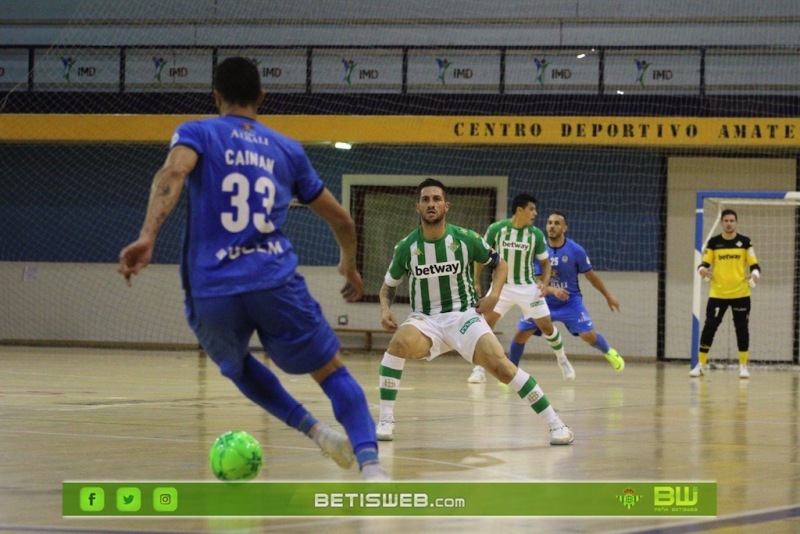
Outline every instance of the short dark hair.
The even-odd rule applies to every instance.
[[[563,218],[565,224],[567,224],[567,219],[566,215],[563,211],[557,210],[552,210],[551,213],[551,215],[555,215],[559,216]]]
[[[224,100],[230,104],[245,106],[253,105],[257,102],[261,89],[260,75],[257,67],[251,60],[241,57],[232,57],[224,60],[215,67],[212,82],[212,88],[218,91]]]
[[[513,198],[511,207],[512,215],[515,213],[517,208],[525,208],[528,203],[538,204],[536,198],[529,194],[525,193],[520,193]]]
[[[720,222],[726,215],[733,215],[736,221],[738,221],[738,216],[736,212],[732,209],[726,209],[721,212],[720,218]]]
[[[435,179],[431,178],[427,178],[417,186],[417,198],[419,198],[421,192],[424,188],[431,187],[437,187],[441,189],[444,197],[446,201],[447,196],[447,192],[446,188],[443,183]]]

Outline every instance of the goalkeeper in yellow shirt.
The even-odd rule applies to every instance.
[[[760,269],[751,239],[737,232],[738,217],[733,209],[724,209],[721,214],[722,233],[711,238],[706,246],[698,271],[701,276],[712,281],[707,304],[705,320],[699,343],[699,362],[690,372],[690,376],[695,377],[703,375],[707,367],[708,354],[712,345],[714,337],[727,309],[731,307],[739,354],[739,377],[746,380],[750,376],[747,368],[749,344],[749,315],[751,307],[751,290],[760,278]],[[749,266],[749,274],[745,273]]]

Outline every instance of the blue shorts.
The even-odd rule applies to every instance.
[[[256,291],[230,296],[186,299],[186,313],[189,324],[196,335],[202,347],[219,366],[225,360],[239,366],[249,354],[249,344],[253,334],[257,332],[262,345],[270,358],[281,370],[293,374],[306,374],[321,368],[335,356],[339,348],[338,339],[322,313],[320,306],[309,293],[304,278],[295,272],[283,285],[271,289]]]
[[[575,336],[588,331],[594,330],[593,322],[589,313],[583,303],[582,299],[573,299],[561,305],[555,306],[550,306],[551,321],[555,322],[559,322],[563,323],[571,334]],[[541,332],[533,320],[522,317],[518,325],[518,330],[523,331],[533,331],[533,335],[541,335]]]

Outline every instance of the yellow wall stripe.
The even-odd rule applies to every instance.
[[[332,115],[266,115],[260,118],[261,122],[304,143],[326,143],[338,141],[379,144],[512,145],[567,145],[746,148],[800,148],[800,119],[748,118],[637,117],[471,116],[354,116]],[[167,143],[177,125],[182,122],[207,117],[196,115],[122,115],[0,114],[0,141],[25,142],[134,142]]]

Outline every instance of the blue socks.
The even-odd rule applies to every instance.
[[[224,361],[220,366],[223,374],[233,381],[243,394],[251,400],[266,410],[272,415],[296,429],[301,421],[309,412],[286,390],[284,389],[276,375],[267,367],[249,354],[244,360],[239,373],[234,372]]]
[[[325,393],[331,399],[334,415],[339,423],[343,426],[353,447],[359,466],[378,461],[378,449],[374,422],[369,410],[366,398],[361,387],[350,374],[346,367],[341,367],[325,379],[320,385]]]
[[[509,349],[508,359],[516,366],[520,366],[519,365],[520,360],[523,353],[525,344],[521,344],[512,339]]]
[[[252,355],[248,355],[239,370],[224,361],[220,366],[222,373],[232,381],[246,397],[286,424],[308,435],[311,428],[319,421],[282,386],[278,378],[267,366],[255,359]],[[363,390],[345,367],[341,367],[325,379],[320,386],[331,401],[333,412],[338,422],[343,426],[354,449],[359,465],[378,461],[378,450],[375,432],[375,426]]]
[[[221,365],[224,375],[231,379],[244,395],[252,401],[289,426],[297,429],[310,437],[309,431],[318,421],[313,415],[282,386],[278,378],[267,366],[255,359],[252,355],[248,355],[242,363],[241,372],[237,373],[232,372],[232,367],[225,364]]]
[[[519,366],[519,363],[524,350],[524,344],[521,344],[512,339],[509,349],[508,358],[514,365]],[[596,341],[593,347],[605,355],[610,350],[610,346],[601,334],[597,333],[596,337]]]
[[[596,337],[597,337],[596,343],[592,346],[601,352],[605,355],[611,349],[607,342],[601,334],[597,333]]]

